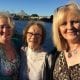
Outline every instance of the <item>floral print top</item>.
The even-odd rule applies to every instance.
[[[0,80],[19,80],[17,79],[18,75],[17,76],[18,73],[19,61],[19,57],[20,56],[16,55],[16,58],[11,61],[8,60],[5,54],[5,52],[4,48],[0,46]],[[16,53],[15,52],[15,54],[16,54]]]
[[[64,51],[63,53],[62,51],[58,58],[55,64],[55,67],[53,72],[53,76],[54,80],[80,80],[80,64],[77,64],[73,66],[70,66],[69,69],[64,55]]]

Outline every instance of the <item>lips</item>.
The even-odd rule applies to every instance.
[[[37,43],[37,41],[29,41],[33,43]]]
[[[67,30],[67,33],[74,34],[80,31],[76,30]]]

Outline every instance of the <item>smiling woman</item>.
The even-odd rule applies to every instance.
[[[25,28],[23,34],[23,35],[25,42],[26,43],[27,43],[27,45],[25,44],[25,46],[23,46],[21,51],[22,55],[21,62],[22,60],[21,64],[21,73],[20,71],[21,75],[21,80],[51,80],[51,69],[52,61],[52,57],[51,55],[47,55],[49,54],[45,51],[44,50],[42,47],[42,45],[44,41],[46,34],[44,27],[42,23],[38,21],[31,21]],[[24,66],[22,66],[23,63]]]
[[[76,5],[78,4],[72,3],[71,4],[65,5],[57,9],[57,10],[54,15],[53,24],[54,28],[53,26],[53,37],[54,43],[58,50],[61,51],[61,52],[55,64],[55,69],[54,67],[53,75],[55,80],[80,80],[80,6]]]
[[[19,80],[19,76],[18,78],[19,74],[18,76],[19,70],[18,72],[19,68],[19,54],[18,56],[15,48],[11,40],[12,35],[14,26],[13,23],[13,22],[10,16],[6,14],[0,14],[0,80]]]

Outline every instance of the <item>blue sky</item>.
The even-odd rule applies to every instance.
[[[0,11],[10,11],[12,13],[17,13],[21,11],[22,10],[23,10],[29,15],[33,14],[37,14],[41,16],[49,16],[53,14],[53,12],[56,8],[69,2],[71,0],[0,0]],[[76,1],[78,3],[80,3],[80,0],[73,0]]]

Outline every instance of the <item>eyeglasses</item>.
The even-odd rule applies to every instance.
[[[34,36],[33,35],[38,38],[39,37],[43,36],[39,33],[37,33],[27,32],[27,35],[30,37]]]
[[[12,28],[8,25],[0,25],[0,29],[4,29],[5,28],[9,29]]]

